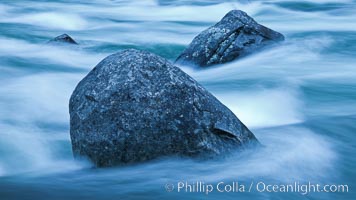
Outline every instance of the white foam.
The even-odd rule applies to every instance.
[[[4,15],[3,16],[7,13],[8,9],[8,6],[1,4],[0,5],[0,15]]]
[[[6,173],[2,166],[1,162],[0,164],[0,177],[5,175]]]
[[[55,46],[43,44],[35,44],[27,42],[22,40],[3,38],[0,37],[0,43],[2,44],[0,47],[0,54],[4,56],[15,56],[25,58],[33,58],[40,59],[54,63],[59,64],[63,64],[67,66],[72,66],[82,68],[91,68],[94,66],[102,59],[107,55],[99,54],[101,53],[95,54],[87,53],[77,48],[71,48],[64,46]]]
[[[28,172],[41,174],[50,173],[70,171],[86,167],[85,163],[74,162],[74,160],[66,158],[62,159],[55,156],[60,150],[56,148],[63,148],[62,141],[69,141],[68,134],[64,133],[43,132],[39,129],[28,124],[24,126],[23,125],[13,126],[0,125],[1,130],[0,139],[0,149],[2,153],[0,157],[2,161],[2,175],[9,175],[21,173],[28,173]]]
[[[290,88],[278,88],[276,89],[268,89],[245,92],[229,92],[217,94],[216,95],[229,109],[233,111],[244,124],[251,128],[262,127],[267,127],[284,125],[302,122],[303,121],[302,108],[302,103],[297,94]]]
[[[337,155],[331,142],[326,138],[316,134],[307,129],[299,128],[283,128],[280,129],[264,131],[260,134],[256,134],[262,144],[266,144],[267,145],[262,152],[251,155],[252,157],[242,161],[236,162],[234,166],[218,174],[227,177],[260,177],[262,176],[283,181],[309,180],[313,181],[324,178],[326,173],[333,169],[333,164],[337,159]],[[328,178],[332,178],[331,174]],[[261,135],[266,133],[266,136]]]
[[[82,30],[86,28],[87,28],[88,24],[86,20],[78,15],[74,14],[61,13],[51,12],[42,12],[44,13],[25,14],[9,17],[5,19],[0,20],[0,21],[4,22],[19,23],[45,27],[48,28],[62,30]]]
[[[350,3],[354,1],[352,0],[313,0],[311,1],[305,0],[302,2],[318,3],[318,4],[331,3]],[[295,0],[285,0],[281,1],[278,2],[285,2],[289,1],[291,2],[295,2]]]
[[[244,184],[254,182],[264,181],[267,184],[292,184],[295,182],[313,182],[311,183],[329,182],[339,175],[335,164],[339,159],[334,141],[326,137],[305,128],[281,127],[274,128],[255,130],[254,133],[261,143],[265,146],[257,150],[239,152],[234,156],[230,156],[224,159],[199,162],[188,160],[175,160],[158,162],[151,165],[142,165],[138,166],[139,170],[130,168],[119,170],[113,173],[125,173],[126,170],[135,176],[137,171],[143,172],[148,171],[152,172],[151,176],[166,179],[167,175],[161,176],[168,173],[171,179],[164,182],[171,182],[185,180],[189,182],[198,181],[202,181],[206,183],[217,183],[221,181],[237,181]],[[175,166],[173,173],[171,166]],[[107,174],[112,176],[112,171]]]
[[[334,42],[330,37],[320,37],[318,38],[306,38],[302,40],[290,40],[282,45],[238,60],[234,62],[202,70],[189,67],[181,66],[181,68],[205,86],[212,92],[244,122],[249,127],[267,127],[298,123],[304,121],[304,117],[302,113],[304,112],[303,98],[300,94],[298,88],[304,84],[306,74],[318,74],[323,73],[327,70],[335,71],[334,65],[330,65],[329,61],[321,56],[321,52]],[[323,69],[315,67],[316,64],[323,65]],[[270,87],[265,87],[268,85],[273,85]],[[245,84],[246,87],[240,86]]]
[[[68,106],[69,98],[76,85],[84,74],[71,74],[63,73],[61,74],[43,74],[33,75],[9,81],[7,80],[6,84],[2,83],[3,87],[0,89],[0,93],[7,95],[0,98],[0,105],[2,108],[2,114],[0,119],[5,120],[9,119],[28,123],[40,121],[50,123],[66,123],[69,121],[68,112]]]
[[[243,4],[236,2],[220,3],[208,6],[188,5],[161,6],[155,1],[141,1],[109,2],[100,2],[91,5],[73,4],[69,6],[58,3],[48,3],[44,6],[50,9],[55,9],[63,13],[79,13],[82,15],[95,17],[99,16],[104,17],[108,17],[120,20],[126,19],[133,20],[156,21],[191,21],[212,22],[216,22],[217,19],[221,19],[226,13],[232,9],[241,9],[249,13],[255,13],[260,9],[259,7],[260,3]],[[30,7],[35,7],[43,4],[34,2]],[[199,13],[209,13],[209,15],[201,14]]]

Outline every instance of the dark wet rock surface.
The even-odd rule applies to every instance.
[[[252,53],[260,50],[265,47],[285,39],[283,35],[264,26],[259,24],[244,12],[239,10],[232,10],[224,16],[222,20],[213,26],[204,31],[194,38],[194,39],[191,43],[177,59],[175,63],[182,64],[191,64],[199,66],[208,66],[216,64],[220,64],[228,62]]]
[[[61,34],[63,35],[60,35],[54,38],[49,41],[48,42],[48,43],[53,44],[72,44],[76,45],[78,44],[73,38],[66,34]]]
[[[216,156],[224,156],[235,150],[241,150],[259,142],[248,129],[232,112],[203,87],[185,73],[161,57],[148,52],[130,49],[120,52],[107,57],[96,66],[77,86],[70,99],[70,130],[73,152],[76,157],[88,157],[97,167],[109,166],[144,161],[164,156],[177,156],[201,158],[208,158]]]

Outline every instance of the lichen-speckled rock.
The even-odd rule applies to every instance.
[[[284,40],[284,36],[281,34],[259,24],[244,12],[239,10],[232,10],[224,16],[222,20],[213,26],[204,31],[194,38],[194,39],[191,43],[177,59],[175,63],[182,64],[191,64],[199,66],[207,66],[225,63],[259,50],[267,45]]]
[[[66,34],[61,34],[63,35],[60,35],[54,38],[49,41],[48,42],[48,43],[53,44],[71,44],[78,45],[78,44],[73,38]]]
[[[115,165],[149,160],[162,156],[176,155],[180,156],[199,157],[203,158],[218,155],[223,156],[240,147],[244,148],[251,144],[258,144],[257,139],[234,114],[211,94],[188,75],[159,56],[147,52],[135,50],[126,50],[107,57],[96,66],[77,86],[70,99],[70,131],[73,150],[75,156],[86,156],[98,167]]]

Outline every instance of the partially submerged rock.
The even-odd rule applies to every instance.
[[[72,44],[76,45],[78,44],[73,38],[66,34],[61,34],[63,35],[60,35],[50,40],[48,43],[55,43],[68,44]]]
[[[159,56],[146,52],[132,49],[120,52],[107,57],[96,66],[77,86],[70,99],[70,130],[73,152],[76,157],[87,157],[99,167],[144,161],[164,156],[174,155],[204,158],[218,155],[223,157],[233,150],[242,149],[252,144],[258,144],[257,140],[253,134],[233,113],[210,93],[188,75]]]
[[[239,10],[232,10],[224,16],[222,20],[213,26],[204,31],[194,38],[194,39],[191,43],[177,59],[175,63],[184,64],[191,64],[199,66],[207,66],[225,63],[249,54],[258,50],[259,50],[267,45],[284,40],[284,36],[279,33],[259,24],[244,12]]]

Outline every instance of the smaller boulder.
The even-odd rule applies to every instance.
[[[177,59],[176,64],[191,64],[204,67],[216,64],[222,64],[236,59],[257,51],[268,45],[284,40],[284,36],[282,34],[272,30],[258,23],[244,12],[240,10],[232,10],[224,16],[222,20],[213,26],[207,29],[194,38],[194,39],[191,43]]]
[[[48,43],[56,43],[71,44],[78,45],[78,44],[73,38],[66,34],[61,34],[63,35],[60,35],[50,40]]]

